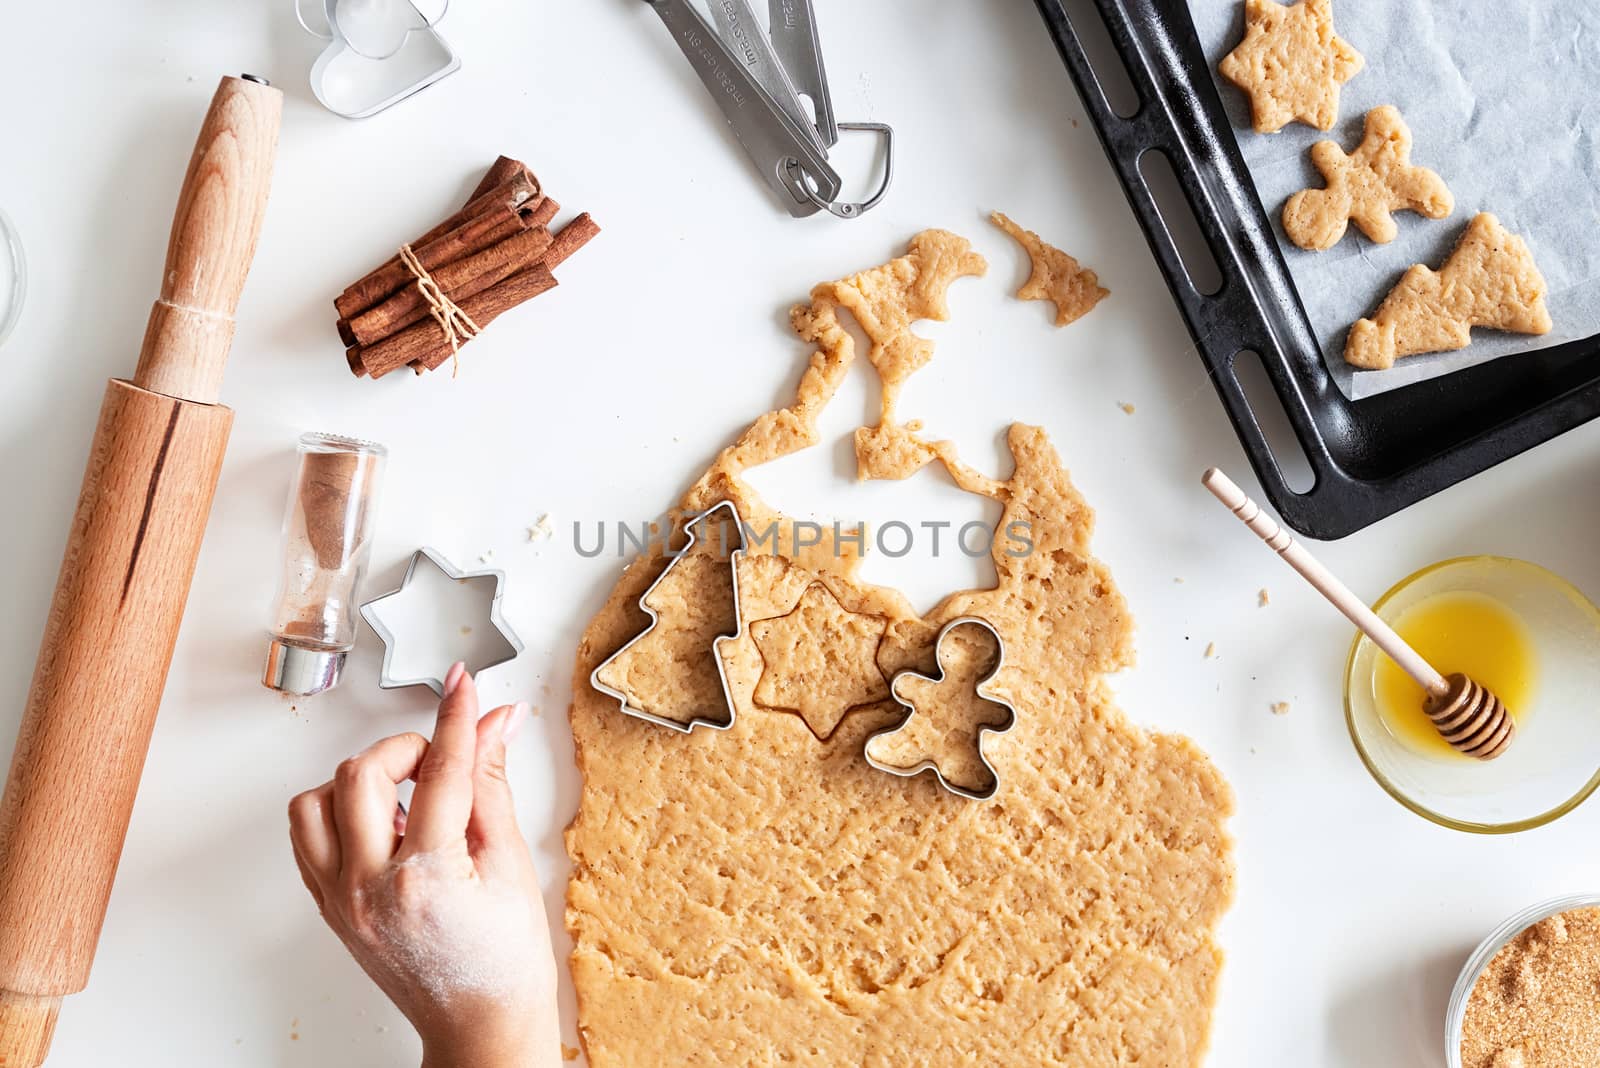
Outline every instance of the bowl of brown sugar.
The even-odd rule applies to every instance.
[[[1446,1022],[1446,1055],[1449,1068],[1593,1068],[1600,1060],[1600,894],[1578,894],[1539,903],[1509,918],[1485,939],[1469,959],[1452,992]]]

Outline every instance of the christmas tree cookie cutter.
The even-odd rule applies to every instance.
[[[1016,724],[1016,704],[992,691],[992,684],[1005,665],[1005,644],[997,628],[987,620],[974,616],[963,616],[948,621],[940,630],[935,641],[935,653],[938,666],[936,675],[931,676],[908,670],[897,672],[890,681],[890,690],[896,701],[909,710],[909,715],[893,725],[872,733],[864,742],[863,753],[866,762],[875,769],[908,779],[931,769],[940,786],[952,793],[974,800],[989,800],[997,793],[1000,783],[999,773],[984,753],[983,742],[987,735],[1007,732]],[[944,683],[948,676],[942,651],[947,638],[957,629],[966,626],[977,626],[988,632],[995,642],[995,660],[991,669],[975,682],[975,692],[979,698],[1004,708],[1008,714],[1005,720],[994,725],[977,725],[974,744],[978,762],[988,774],[989,787],[982,789],[970,788],[949,780],[933,757],[925,757],[914,765],[902,766],[875,759],[872,752],[874,740],[899,732],[919,713],[919,709],[902,691],[903,683],[912,679],[934,684]]]
[[[724,644],[739,641],[745,632],[739,592],[738,561],[745,554],[744,525],[736,506],[731,500],[722,500],[688,519],[685,524],[686,542],[676,553],[669,550],[669,563],[638,599],[638,605],[651,621],[645,628],[599,664],[590,675],[591,685],[598,691],[617,700],[622,712],[636,718],[686,734],[699,725],[723,731],[733,726],[736,716],[736,707],[721,650]],[[700,539],[700,526],[716,513],[724,513],[735,529],[737,546],[727,554],[732,583],[733,629],[712,639],[711,648],[725,704],[724,715],[707,715],[697,710],[681,720],[659,714],[634,704],[634,695],[603,682],[602,676],[610,665],[621,658],[655,629],[660,621],[657,611],[648,603],[652,595],[691,552]],[[727,541],[721,541],[719,547],[726,549]]]

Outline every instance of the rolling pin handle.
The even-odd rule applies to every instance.
[[[160,294],[152,309],[133,382],[142,388],[176,398],[210,404],[217,403],[234,329],[233,317],[254,253],[266,206],[282,107],[282,93],[261,79],[224,77],[216,90],[194,146],[173,219]]]

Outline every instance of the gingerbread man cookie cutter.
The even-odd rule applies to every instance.
[[[689,518],[684,524],[687,540],[681,549],[672,554],[668,564],[638,599],[638,605],[651,621],[645,628],[596,666],[590,676],[591,685],[598,691],[617,700],[622,712],[633,717],[686,734],[700,725],[723,731],[733,726],[737,712],[725,663],[720,651],[722,644],[739,641],[746,633],[739,591],[738,563],[745,551],[744,524],[736,506],[731,500],[724,499]],[[698,525],[714,513],[724,511],[731,520],[737,535],[738,546],[728,553],[728,563],[732,576],[734,630],[713,638],[711,648],[726,706],[726,719],[696,713],[682,720],[654,713],[635,704],[633,694],[605,683],[601,677],[607,668],[634,647],[655,629],[660,620],[658,612],[647,603],[654,592],[692,550],[699,540]]]
[[[936,677],[908,670],[897,672],[890,681],[890,690],[895,699],[910,711],[910,715],[896,724],[870,734],[863,745],[863,756],[872,768],[909,779],[931,769],[939,786],[952,793],[974,800],[987,801],[998,792],[1000,781],[998,772],[983,751],[983,740],[987,735],[1005,733],[1015,725],[1017,714],[1014,702],[993,692],[991,685],[1005,665],[1005,644],[996,626],[981,617],[963,616],[949,621],[940,630],[935,641],[936,659],[948,636],[959,627],[975,625],[987,631],[995,641],[996,655],[993,667],[975,684],[977,697],[1006,709],[1008,716],[1003,722],[992,726],[979,725],[976,731],[975,748],[978,762],[988,773],[990,785],[985,789],[972,789],[950,781],[932,757],[926,757],[913,766],[898,766],[875,759],[872,754],[873,740],[899,732],[919,710],[901,694],[901,680],[918,679],[932,683],[942,683],[949,676],[941,659]]]

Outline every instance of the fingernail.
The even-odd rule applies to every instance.
[[[504,719],[502,729],[502,738],[504,742],[509,743],[515,738],[530,711],[530,705],[526,702],[518,701]]]
[[[408,818],[407,810],[403,802],[397,802],[393,820],[394,828],[396,833],[403,836],[405,834]]]
[[[459,686],[466,672],[466,664],[462,661],[457,661],[451,666],[444,680],[443,695],[447,698],[451,696]]]

